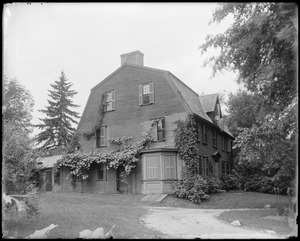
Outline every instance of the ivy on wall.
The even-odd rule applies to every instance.
[[[121,147],[119,149],[114,151],[108,152],[98,152],[92,151],[88,152],[68,153],[63,155],[62,159],[57,162],[54,167],[55,172],[59,171],[62,166],[70,168],[70,172],[67,178],[71,176],[71,182],[74,188],[76,185],[76,181],[83,180],[87,180],[89,177],[89,172],[91,167],[93,163],[100,164],[100,163],[104,164],[107,169],[112,168],[117,169],[120,165],[124,166],[125,170],[122,174],[123,180],[127,185],[127,178],[135,167],[136,167],[136,163],[139,159],[139,155],[141,150],[148,149],[153,141],[153,138],[150,133],[150,129],[142,132],[142,139],[136,142],[129,143],[134,137],[130,137],[112,138],[108,140],[113,144],[119,145]]]
[[[175,145],[178,151],[178,156],[183,162],[182,164],[181,179],[180,179],[172,185],[173,191],[173,195],[177,197],[184,198],[188,199],[195,203],[199,203],[203,200],[209,199],[210,196],[207,194],[219,192],[220,188],[220,182],[210,174],[214,173],[213,172],[211,163],[209,161],[209,168],[210,172],[208,177],[203,177],[197,173],[198,165],[201,156],[198,151],[197,143],[196,124],[195,117],[190,113],[184,121],[180,120],[176,122],[177,126],[174,130],[174,137]]]
[[[93,128],[89,131],[87,131],[82,133],[88,140],[92,137],[95,136],[95,131],[100,128],[103,122],[104,115],[105,111],[106,103],[106,98],[105,94],[102,94],[100,98],[100,102],[99,109],[98,108],[96,123]]]

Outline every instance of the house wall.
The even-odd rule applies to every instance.
[[[208,156],[215,164],[215,169],[217,169],[216,177],[221,178],[222,174],[222,161],[228,161],[232,163],[232,149],[229,153],[227,150],[222,151],[222,141],[221,136],[227,136],[227,142],[230,142],[230,138],[219,130],[209,125],[206,125],[207,131],[207,144],[204,144],[202,140],[202,136],[201,135],[201,140],[197,145],[199,152],[200,155]],[[215,163],[212,156],[213,152],[214,153],[218,151],[221,155],[222,157],[220,158],[218,162]],[[217,147],[213,146],[213,130],[217,130]]]
[[[152,123],[152,118],[165,117],[165,141],[151,144],[151,149],[170,147],[174,149],[174,144],[173,129],[177,126],[174,122],[180,119],[184,120],[187,116],[187,112],[179,99],[172,89],[165,77],[165,71],[154,71],[127,66],[109,78],[91,92],[89,99],[79,125],[78,129],[82,132],[91,130],[95,124],[97,117],[97,111],[100,106],[101,95],[107,91],[115,90],[115,111],[105,112],[102,124],[107,126],[107,138],[117,138],[125,136],[133,136],[132,142],[136,142],[142,138],[141,133],[149,128],[153,130]],[[128,186],[130,192],[139,193],[143,192],[142,175],[142,164],[139,160],[137,166],[128,178],[129,185]],[[97,148],[95,137],[88,139],[82,136],[80,139],[81,149],[84,151],[109,152],[118,148],[120,146],[108,142],[106,147]],[[139,106],[139,85],[150,82],[151,80],[154,84],[154,104]],[[85,184],[83,190],[89,192],[98,192],[103,189],[103,185],[92,180]],[[111,184],[116,186],[117,172],[115,169],[115,173],[110,172]],[[93,166],[91,176],[95,176],[95,171]]]

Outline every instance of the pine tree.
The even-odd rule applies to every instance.
[[[48,96],[52,99],[48,101],[49,105],[43,110],[38,111],[46,114],[47,118],[39,118],[44,124],[34,125],[42,130],[37,136],[36,140],[38,144],[42,143],[43,144],[41,148],[49,149],[62,148],[62,149],[66,148],[76,130],[77,129],[73,128],[71,123],[75,124],[79,123],[75,120],[80,117],[77,112],[71,110],[69,109],[80,106],[75,105],[71,99],[77,92],[70,89],[73,84],[68,81],[63,71],[62,71],[58,81],[50,85],[54,90],[48,90],[49,92]]]

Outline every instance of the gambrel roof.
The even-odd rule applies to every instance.
[[[217,103],[214,101],[218,98],[218,94],[208,95],[204,98],[204,96],[200,96],[194,91],[169,71],[137,65],[133,64],[125,63],[116,70],[111,74],[91,89],[91,92],[100,87],[100,86],[125,68],[131,67],[132,68],[138,68],[143,70],[152,71],[160,74],[164,76],[165,80],[169,83],[171,87],[177,96],[184,105],[187,112],[198,115],[201,118],[213,125],[216,124],[212,121],[207,114],[208,110],[214,110],[214,106],[212,109],[212,103]],[[80,126],[81,120],[79,121],[78,127]],[[231,132],[227,133],[232,136]],[[86,113],[84,109],[83,115]]]

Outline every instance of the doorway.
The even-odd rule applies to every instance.
[[[52,191],[52,170],[48,170],[50,171],[46,171],[46,192],[51,191]]]

